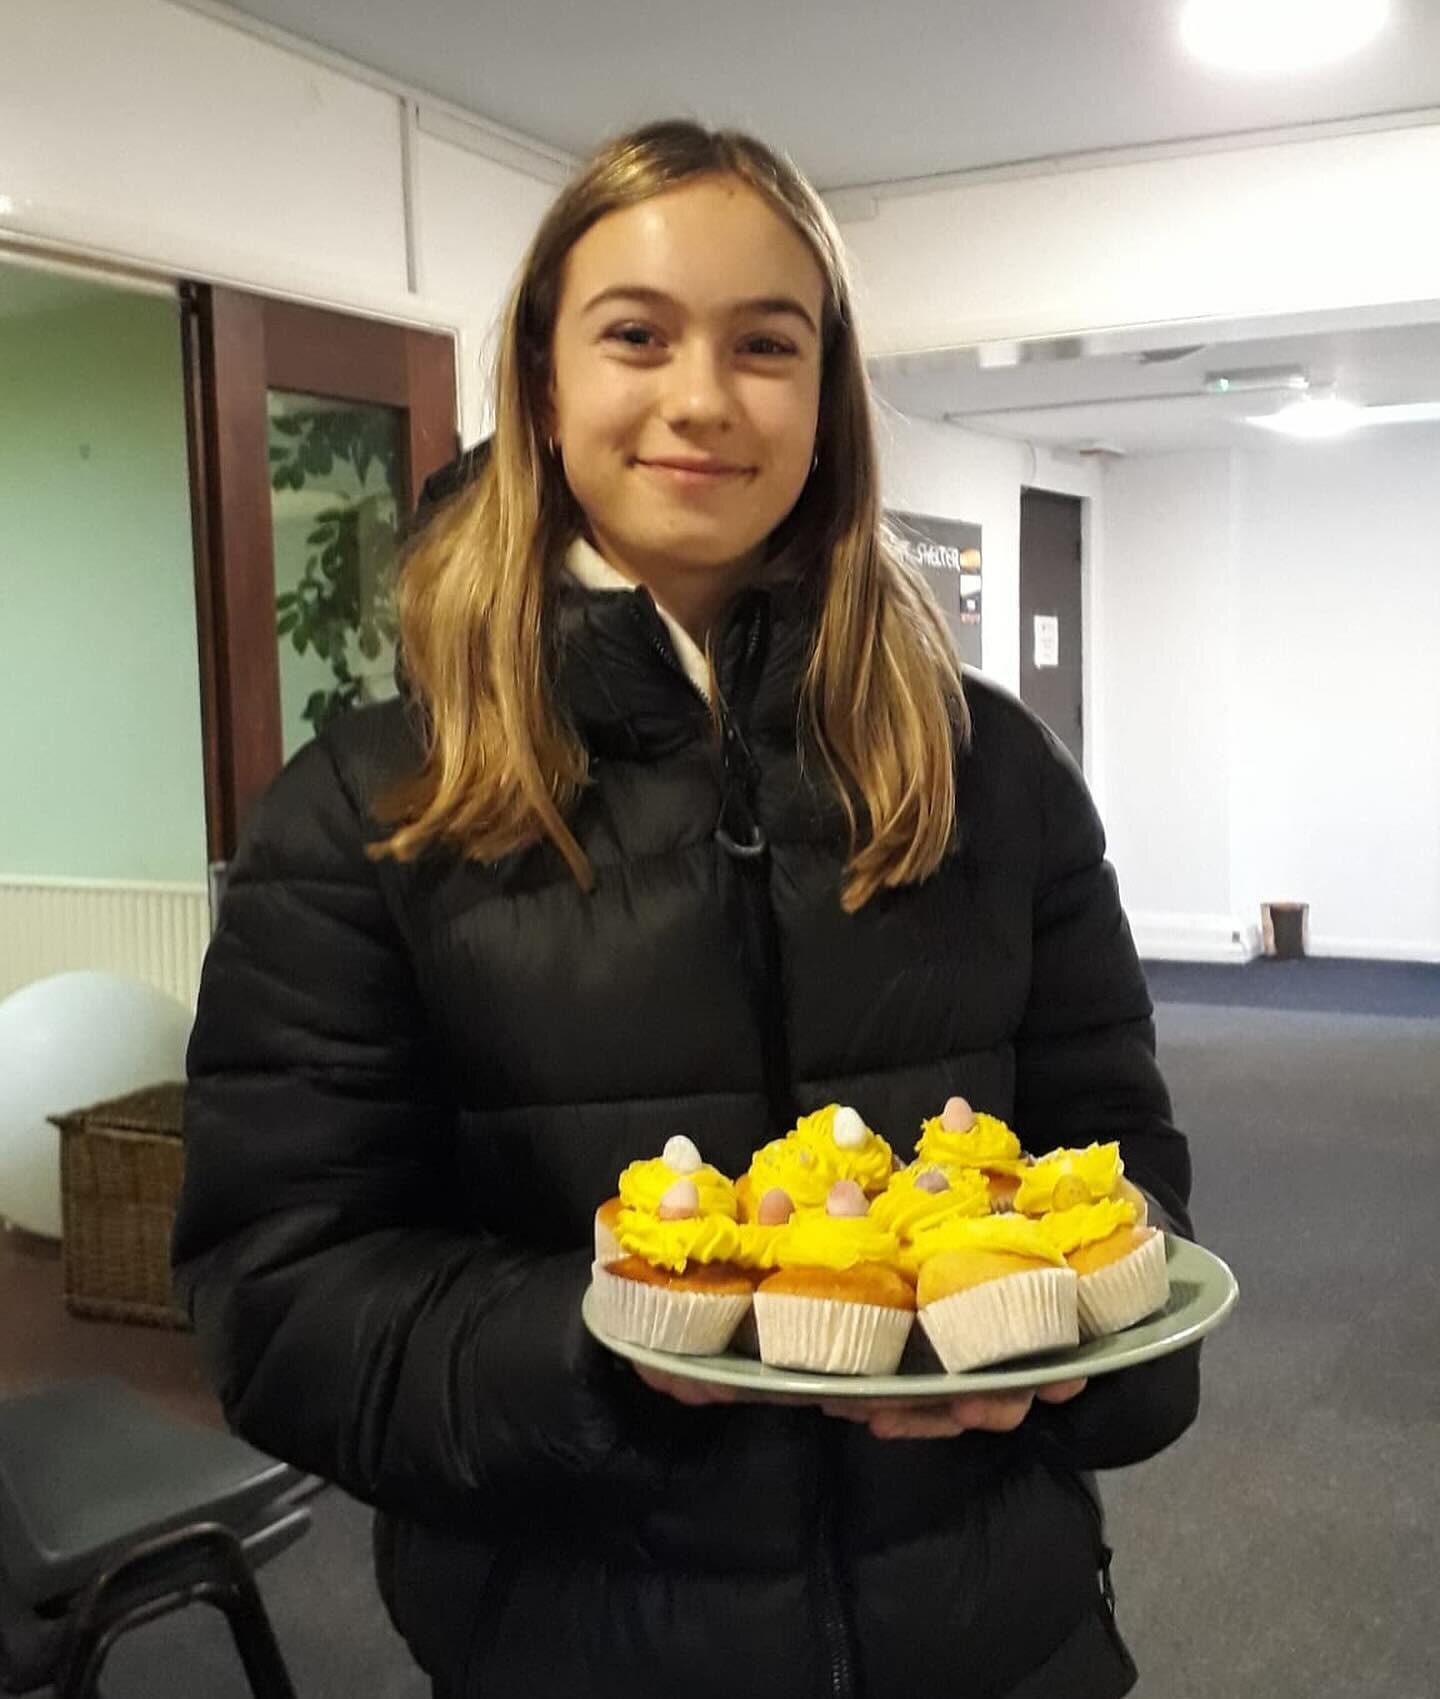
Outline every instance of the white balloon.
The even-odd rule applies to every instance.
[[[149,986],[105,972],[77,970],[32,983],[0,1002],[0,1219],[41,1236],[58,1237],[61,1231],[59,1133],[47,1118],[168,1080],[183,1080],[185,1055],[193,1016],[180,1002]]]

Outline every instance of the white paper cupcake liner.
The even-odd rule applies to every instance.
[[[754,1309],[762,1361],[773,1366],[849,1375],[890,1375],[897,1370],[913,1321],[913,1311],[890,1307],[760,1291],[755,1294]]]
[[[958,1373],[1011,1358],[1078,1344],[1077,1277],[1070,1268],[1044,1268],[989,1280],[920,1308],[922,1325],[947,1372]]]
[[[622,1258],[625,1253],[613,1231],[601,1218],[598,1211],[594,1223],[595,1259],[597,1263],[604,1265]]]
[[[592,1273],[598,1320],[602,1330],[613,1337],[656,1350],[688,1355],[711,1355],[723,1352],[751,1304],[751,1295],[686,1291],[656,1286],[614,1275],[598,1263]]]
[[[1170,1297],[1165,1235],[1158,1232],[1122,1259],[1078,1278],[1077,1302],[1082,1337],[1088,1339],[1122,1330],[1163,1308]]]

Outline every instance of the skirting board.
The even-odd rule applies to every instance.
[[[1244,925],[1224,915],[1134,912],[1128,918],[1139,955],[1148,960],[1242,964],[1261,954],[1259,925]]]
[[[1262,946],[1259,925],[1242,925],[1223,916],[1136,912],[1129,916],[1136,947],[1143,959],[1159,961],[1242,964],[1260,956]],[[1440,963],[1440,940],[1377,940],[1322,933],[1311,930],[1306,951],[1311,958],[1334,958],[1415,963]]]

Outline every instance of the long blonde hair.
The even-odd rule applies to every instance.
[[[405,669],[428,720],[426,758],[419,776],[386,797],[380,816],[398,829],[371,853],[409,859],[437,841],[488,861],[549,838],[588,890],[593,870],[566,820],[589,776],[587,753],[552,692],[548,610],[557,563],[583,520],[559,463],[546,447],[552,341],[567,253],[597,220],[696,178],[726,174],[743,180],[796,229],[814,253],[826,286],[816,465],[795,507],[772,535],[766,550],[820,580],[818,636],[801,690],[800,733],[819,752],[849,822],[850,843],[841,901],[853,913],[879,889],[917,882],[936,870],[950,842],[955,804],[955,750],[969,736],[969,720],[957,666],[940,616],[923,582],[887,541],[881,520],[871,405],[839,234],[821,199],[794,167],[748,135],[671,120],[638,129],[604,146],[550,207],[530,247],[506,311],[498,356],[492,457],[479,478],[444,506],[413,544],[400,578],[399,611]]]

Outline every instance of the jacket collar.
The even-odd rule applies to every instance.
[[[711,734],[712,709],[679,655],[670,626],[648,591],[619,578],[620,587],[600,587],[568,571],[556,579],[553,597],[554,677],[558,695],[585,742],[597,753],[651,759]],[[813,596],[801,581],[790,580],[750,587],[735,599],[714,644],[715,673],[722,698],[749,734],[771,734],[794,740],[800,684],[813,647],[817,622]]]

